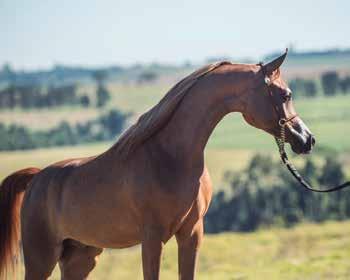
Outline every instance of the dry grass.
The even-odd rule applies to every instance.
[[[95,118],[100,114],[96,109],[92,108],[82,110],[82,108],[75,108],[63,107],[59,109],[52,109],[30,110],[26,111],[24,110],[0,111],[0,123],[3,123],[7,125],[12,124],[22,125],[27,127],[33,130],[44,130],[49,129],[56,126],[63,121],[73,124],[82,123]]]
[[[291,229],[269,229],[247,234],[237,233],[225,233],[214,235],[206,235],[200,253],[198,272],[196,279],[201,280],[257,279],[310,280],[343,280],[350,279],[350,234],[350,222],[331,222],[323,224],[304,224]],[[139,246],[133,248],[120,250],[106,250],[102,255],[98,265],[92,274],[90,279],[96,280],[113,279],[127,280],[132,279],[143,279]],[[162,260],[161,279],[172,280],[177,279],[177,247],[173,238],[165,247]],[[51,279],[60,279],[57,267]]]

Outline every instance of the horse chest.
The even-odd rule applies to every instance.
[[[173,235],[185,224],[195,225],[199,219],[202,219],[208,209],[212,195],[211,183],[208,177],[205,175],[200,181],[189,186],[183,186],[182,192],[174,193],[172,197],[164,200],[164,208],[158,212],[161,214],[162,223],[166,229],[166,237],[163,239],[168,240]]]

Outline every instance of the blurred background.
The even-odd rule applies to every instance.
[[[30,166],[42,167],[65,158],[93,155],[103,152],[117,140],[119,135],[143,113],[157,103],[172,85],[202,65],[220,60],[249,63],[265,62],[279,55],[289,46],[289,54],[281,72],[292,90],[297,111],[316,136],[317,142],[315,152],[311,155],[291,158],[311,183],[334,185],[350,178],[350,70],[349,1],[241,1],[90,1],[76,1],[0,0],[0,180],[18,169]],[[206,218],[206,235],[199,260],[198,279],[330,279],[350,279],[350,192],[346,190],[332,194],[316,194],[302,190],[282,166],[272,137],[247,125],[237,113],[226,117],[215,130],[206,149],[206,160],[213,180],[215,195]],[[92,279],[143,279],[139,247],[122,250],[106,250],[92,275]],[[177,279],[177,255],[175,243],[172,239],[165,250],[162,263],[161,279]],[[60,279],[56,271],[51,279]]]

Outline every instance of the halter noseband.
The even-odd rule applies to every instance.
[[[275,138],[276,143],[278,147],[281,159],[295,179],[305,188],[310,191],[323,193],[332,192],[345,188],[350,186],[350,181],[344,183],[340,185],[327,189],[322,190],[318,189],[314,189],[300,174],[295,167],[290,161],[284,147],[286,138],[285,135],[285,127],[289,125],[289,123],[298,115],[296,114],[291,117],[287,118],[283,116],[284,112],[280,112],[278,105],[273,97],[272,90],[270,86],[272,83],[271,79],[268,76],[265,67],[262,62],[258,63],[261,68],[262,72],[264,76],[264,82],[267,88],[268,93],[270,97],[271,103],[279,119],[278,124],[280,128],[280,136]]]

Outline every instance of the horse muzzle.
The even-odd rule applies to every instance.
[[[297,154],[307,154],[311,153],[312,150],[316,143],[316,139],[310,131],[303,122],[303,121],[299,119],[299,120],[292,125],[288,126],[287,133],[287,137],[288,141],[290,144],[293,151]]]

